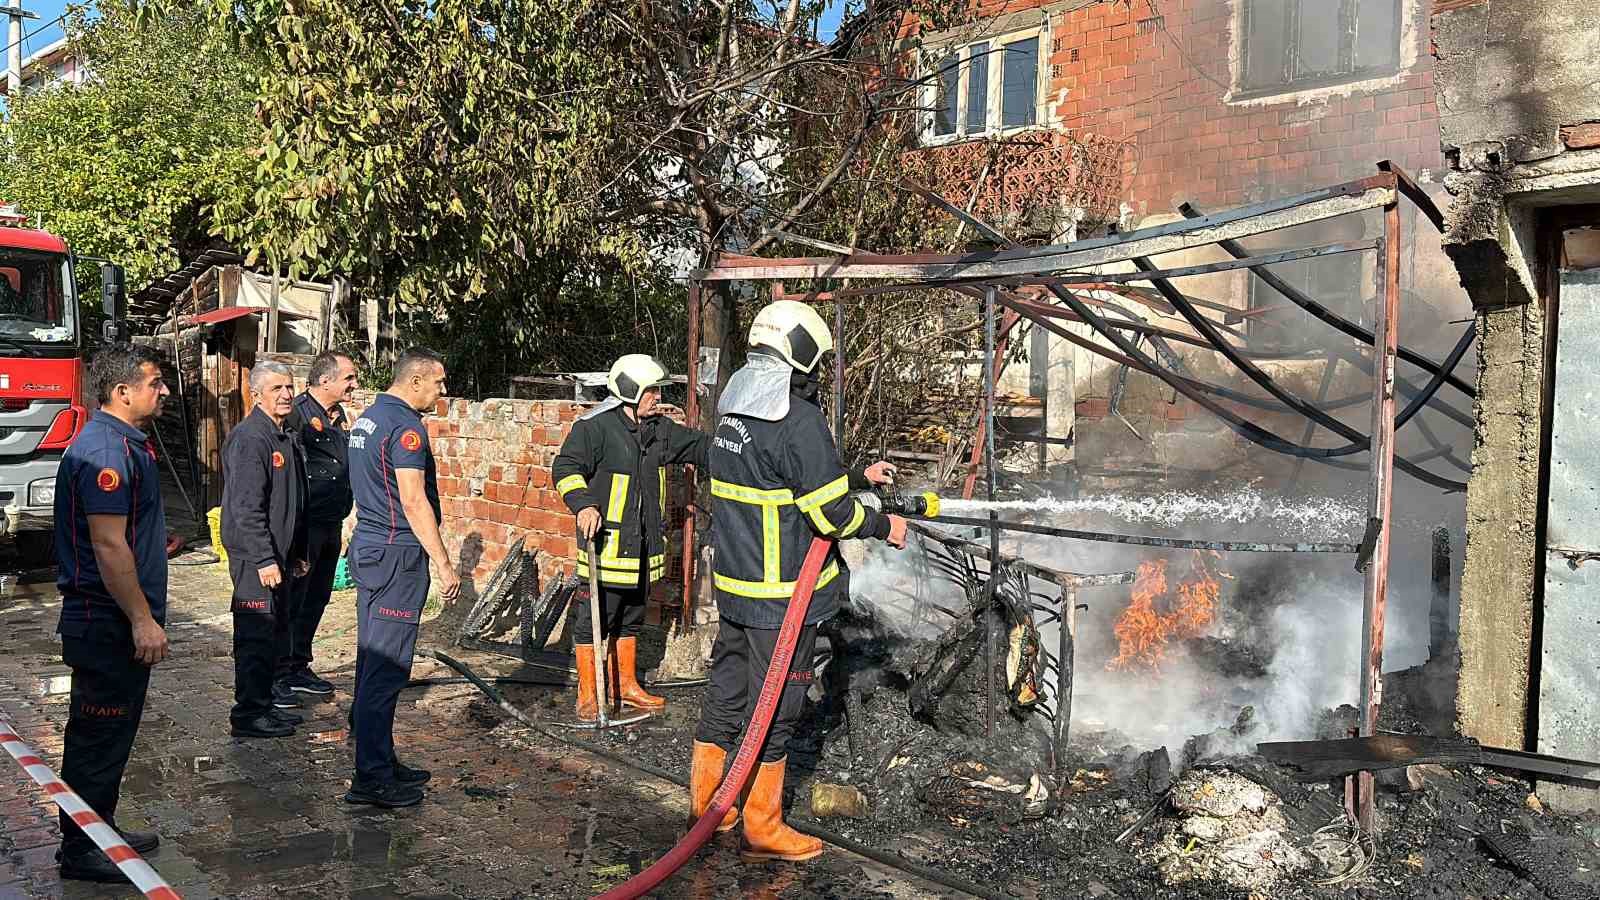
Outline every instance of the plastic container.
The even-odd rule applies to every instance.
[[[335,590],[345,590],[354,587],[353,581],[348,570],[348,558],[345,556],[340,556],[337,564],[332,587]]]
[[[227,553],[222,542],[221,531],[221,511],[220,506],[207,511],[206,516],[210,533],[212,548],[221,563],[226,563],[228,559]]]

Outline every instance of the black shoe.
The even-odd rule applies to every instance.
[[[134,851],[142,855],[152,853],[160,847],[160,837],[156,831],[124,831],[120,828],[116,828],[117,832]]]
[[[393,768],[395,781],[401,784],[412,785],[421,785],[431,780],[431,772],[424,769],[415,769],[397,762]]]
[[[268,713],[268,717],[275,721],[285,724],[292,725],[297,725],[305,722],[304,717],[298,714],[275,708]]]
[[[292,735],[296,732],[294,726],[277,720],[270,715],[263,715],[247,722],[233,722],[231,730],[232,735],[238,737],[269,738],[283,737]]]
[[[384,784],[364,785],[353,782],[351,789],[343,796],[346,803],[370,805],[390,809],[407,807],[418,804],[423,798],[424,792],[420,786],[393,782]]]
[[[274,682],[272,690],[273,696],[272,704],[275,708],[282,709],[300,708],[303,704],[300,700],[284,681]]]
[[[325,696],[333,694],[335,689],[333,684],[317,676],[308,669],[302,669],[286,677],[285,682],[292,691],[314,695]]]
[[[86,850],[63,853],[58,852],[59,874],[62,879],[99,882],[104,883],[129,883],[127,876],[97,847],[91,846]]]

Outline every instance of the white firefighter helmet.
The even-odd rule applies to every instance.
[[[768,304],[758,312],[751,326],[748,343],[751,347],[764,346],[774,350],[795,369],[805,373],[812,373],[823,355],[834,348],[833,339],[824,320],[809,304],[791,300],[780,300]]]
[[[628,354],[618,358],[609,370],[607,385],[613,396],[627,404],[638,404],[647,389],[659,387],[668,383],[668,373],[663,364],[648,354]]]

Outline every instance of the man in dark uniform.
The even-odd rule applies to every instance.
[[[295,435],[283,426],[292,408],[294,383],[291,369],[281,363],[259,360],[249,375],[257,406],[228,434],[223,450],[222,537],[234,586],[232,599],[236,702],[229,715],[233,736],[262,738],[290,736],[301,717],[275,708],[272,688],[279,657],[288,652],[289,580],[305,568],[304,474],[302,457]]]
[[[826,324],[808,304],[778,300],[759,311],[750,329],[748,363],[731,378],[719,401],[719,418],[711,452],[713,583],[721,621],[712,652],[710,679],[695,734],[691,775],[691,821],[704,814],[721,779],[726,761],[750,721],[803,561],[814,538],[831,540],[874,538],[904,547],[907,524],[902,517],[878,513],[850,495],[855,478],[844,470],[817,399],[819,361],[834,346]],[[847,592],[848,569],[831,545],[796,645],[788,677],[743,808],[746,859],[803,861],[821,853],[822,842],[790,829],[782,820],[782,798],[787,746],[812,678],[817,626],[834,615]],[[887,464],[879,463],[859,478],[862,482],[885,479]],[[731,809],[718,828],[732,828],[737,817]]]
[[[73,675],[60,775],[113,828],[121,781],[140,721],[152,668],[168,656],[168,644],[164,629],[167,599],[166,527],[155,450],[143,429],[158,413],[167,391],[154,350],[119,344],[96,353],[87,373],[101,406],[63,456],[56,482],[54,509],[58,588],[63,598],[60,624],[63,659]],[[66,879],[119,882],[127,879],[66,813],[61,815],[60,875]],[[140,854],[155,850],[159,843],[158,834],[123,832],[124,839]]]
[[[615,653],[609,653],[607,696],[611,701],[649,711],[664,709],[665,699],[646,692],[637,682],[636,659],[637,636],[644,620],[649,588],[665,573],[665,465],[687,462],[705,468],[710,437],[653,412],[668,374],[660,362],[645,354],[628,354],[616,360],[607,378],[611,397],[576,421],[551,467],[558,491],[577,519],[579,535],[600,549],[597,561],[587,549],[579,548],[578,574],[586,578],[596,565],[602,592],[602,640],[615,640]],[[590,603],[580,598],[574,609],[573,638],[579,676],[576,716],[584,721],[597,719],[595,662]]]
[[[357,382],[356,366],[349,357],[329,350],[312,359],[306,390],[296,399],[285,428],[297,434],[304,455],[308,489],[306,507],[307,530],[306,549],[307,576],[294,579],[290,589],[289,616],[289,652],[279,659],[275,697],[294,691],[316,696],[330,696],[334,686],[312,672],[313,642],[330,597],[342,541],[342,523],[353,507],[347,460],[348,426],[341,402],[350,400]]]
[[[441,598],[451,602],[459,593],[460,579],[447,553],[439,529],[441,519],[435,464],[422,412],[433,409],[446,386],[443,359],[428,349],[412,348],[395,362],[392,384],[355,422],[349,439],[349,468],[358,521],[348,554],[359,600],[354,722],[356,772],[346,802],[396,808],[419,803],[429,772],[400,764],[394,750],[393,721],[398,694],[410,678],[416,635],[429,587],[429,560],[438,572]]]

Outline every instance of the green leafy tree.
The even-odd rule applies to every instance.
[[[211,20],[198,10],[179,7],[158,18],[139,17],[125,0],[100,0],[99,17],[89,21],[80,9],[68,22],[69,41],[92,74],[83,84],[49,84],[16,97],[0,130],[0,194],[69,242],[79,253],[106,258],[127,266],[131,285],[165,274],[199,251],[217,244],[215,206],[234,204],[248,192],[253,165],[248,152],[258,131],[251,118],[253,90],[262,70],[252,57],[213,40]]]

